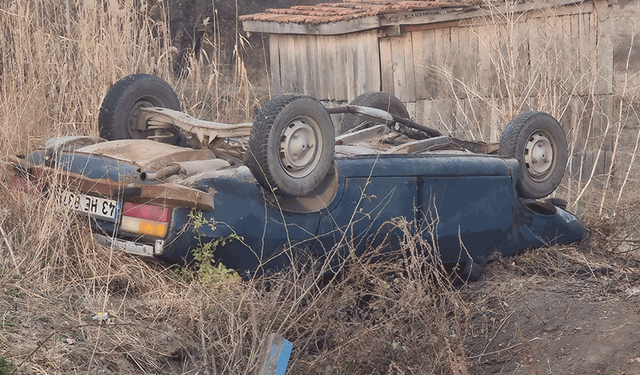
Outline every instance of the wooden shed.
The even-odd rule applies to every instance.
[[[499,1],[456,0],[452,1],[344,0],[344,2],[268,10],[264,13],[240,17],[246,32],[268,34],[271,83],[276,92],[301,92],[327,101],[346,102],[367,91],[384,91],[394,94],[403,101],[416,121],[463,137],[495,142],[509,119],[523,110],[534,109],[549,112],[561,120],[574,155],[585,149],[610,151],[611,141],[608,130],[613,110],[613,20],[609,4],[603,0],[549,0]]]

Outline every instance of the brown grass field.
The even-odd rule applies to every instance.
[[[627,97],[619,121],[616,172],[607,184],[595,183],[575,206],[591,231],[590,242],[576,246],[532,250],[518,256],[493,261],[481,281],[456,286],[438,260],[437,249],[410,230],[411,225],[399,219],[396,224],[407,232],[403,247],[384,262],[371,262],[380,249],[372,249],[363,258],[350,260],[349,273],[321,289],[313,285],[318,275],[297,267],[268,277],[245,281],[229,276],[207,278],[193,272],[115,252],[93,243],[83,221],[49,199],[17,192],[9,187],[11,173],[5,170],[0,185],[0,229],[0,374],[255,374],[269,334],[275,331],[294,343],[288,374],[500,374],[504,373],[587,374],[640,374],[639,340],[633,336],[640,322],[636,287],[640,276],[638,257],[638,172],[633,167],[640,127]],[[144,7],[137,1],[30,0],[0,2],[0,157],[23,153],[58,135],[82,134],[97,135],[97,114],[103,97],[111,84],[130,73],[148,73],[160,76],[174,86],[186,112],[200,118],[231,123],[250,120],[255,110],[270,94],[250,82],[240,57],[232,67],[218,63],[216,40],[204,40],[214,53],[191,58],[187,73],[176,79],[171,70],[175,49],[170,45],[166,20],[151,17],[162,3]],[[108,319],[101,324],[92,319],[97,313],[108,313]]]

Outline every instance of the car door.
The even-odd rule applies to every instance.
[[[406,168],[397,168],[405,161],[400,158],[381,158],[361,158],[337,160],[341,178],[338,196],[325,215],[321,218],[318,233],[317,251],[324,254],[336,246],[343,255],[354,251],[359,255],[368,248],[376,247],[385,242],[386,248],[397,248],[402,232],[393,222],[402,219],[411,222],[415,220],[418,203],[418,177],[407,172]]]
[[[436,243],[444,263],[453,263],[466,259],[470,256],[475,259],[486,257],[499,248],[508,240],[508,235],[511,231],[516,193],[510,169],[503,159],[476,155],[472,157],[430,158],[430,162],[433,168],[422,173],[419,190],[420,218],[424,226],[431,224],[436,238]]]

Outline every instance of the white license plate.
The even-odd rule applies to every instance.
[[[71,209],[86,213],[90,215],[104,220],[115,221],[120,211],[120,204],[118,201],[67,191],[66,190],[61,192],[60,200],[63,205]]]

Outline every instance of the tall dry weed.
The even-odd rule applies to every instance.
[[[0,96],[0,123],[4,132],[0,142],[5,153],[13,153],[38,145],[46,138],[61,134],[96,134],[97,109],[108,87],[118,79],[130,73],[143,72],[170,78],[170,39],[165,22],[153,21],[140,3],[135,1],[115,2],[67,1],[62,3],[44,0],[4,2],[0,22],[0,47],[3,52],[0,56],[2,76]]]
[[[404,245],[386,266],[373,262],[379,248],[350,265],[344,275],[323,288],[316,284],[319,275],[308,268],[296,268],[273,275],[241,282],[233,279],[220,283],[186,279],[166,265],[134,257],[96,245],[88,233],[86,218],[74,217],[55,200],[54,190],[65,186],[63,180],[49,180],[49,193],[25,194],[7,187],[11,173],[3,174],[0,196],[6,203],[0,213],[0,227],[4,230],[0,254],[0,358],[13,361],[11,369],[18,373],[171,373],[254,374],[269,334],[276,331],[295,343],[290,373],[420,373],[425,366],[433,373],[464,374],[464,306],[434,256],[417,251],[436,251],[409,233]],[[248,120],[265,93],[251,85],[240,57],[247,41],[237,37],[235,66],[221,65],[217,36],[205,37],[200,55],[191,54],[181,77],[173,77],[173,50],[161,2],[68,0],[61,3],[48,0],[2,1],[0,10],[0,158],[38,147],[49,137],[73,134],[97,134],[97,116],[102,98],[111,84],[130,73],[148,73],[160,76],[174,85],[186,111],[200,118],[229,122]]]
[[[464,349],[466,308],[441,262],[437,250],[404,220],[395,223],[402,235],[401,247],[390,253],[386,247],[372,248],[357,257],[349,257],[341,273],[334,278],[327,278],[323,284],[317,284],[315,269],[321,269],[321,264],[313,262],[274,274],[239,283],[211,286],[193,285],[183,288],[181,294],[162,308],[174,317],[182,317],[181,321],[192,334],[192,350],[209,356],[198,358],[198,363],[209,368],[215,367],[218,373],[251,374],[256,370],[268,336],[276,331],[294,343],[289,373],[332,374],[423,373],[425,368],[435,374],[467,374]],[[341,252],[346,249],[332,249]]]
[[[171,57],[166,23],[154,21],[148,16],[151,10],[134,1],[110,2],[33,0],[29,1],[5,1],[1,3],[0,32],[0,156],[4,161],[8,155],[19,154],[39,146],[49,137],[73,134],[97,134],[97,115],[103,95],[112,83],[123,76],[135,72],[147,72],[169,77]],[[16,261],[2,263],[2,280],[28,292],[24,294],[42,297],[51,293],[71,292],[89,296],[107,295],[112,276],[122,272],[113,261],[112,255],[95,246],[68,213],[60,208],[51,195],[25,196],[5,187],[11,173],[5,173],[0,193],[5,204],[2,226],[6,234],[5,240],[13,245]],[[53,181],[57,187],[63,181]],[[16,274],[21,276],[17,279],[11,279]]]
[[[164,266],[124,255],[96,245],[88,234],[86,220],[73,217],[54,200],[54,194],[26,195],[7,187],[11,173],[3,173],[0,196],[5,203],[0,213],[2,236],[0,270],[0,357],[10,359],[19,371],[33,371],[42,373],[99,372],[111,367],[121,373],[179,371],[166,364],[183,354],[174,354],[191,347],[188,331],[172,332],[173,324],[156,330],[153,323],[162,316],[164,303],[183,293],[184,286]],[[172,61],[174,51],[162,2],[68,0],[61,2],[46,0],[0,1],[0,158],[22,153],[42,145],[46,139],[56,136],[76,134],[97,135],[97,116],[102,99],[111,84],[128,74],[143,73],[155,74],[174,84],[187,110],[202,107],[196,114],[204,118],[233,121],[225,118],[229,113],[245,119],[255,103],[251,102],[240,110],[232,109],[239,104],[231,100],[218,114],[207,105],[212,98],[235,97],[238,92],[222,90],[243,78],[236,78],[212,59],[201,59],[189,74],[178,79],[173,76]],[[109,323],[118,322],[107,330],[95,325],[92,317],[100,311],[112,314]],[[207,86],[205,96],[190,95],[189,90],[202,82],[213,81],[213,76],[220,87]],[[64,185],[64,181],[50,181],[50,192]],[[42,331],[43,326],[55,335],[49,336]],[[189,304],[189,300],[181,299],[179,304]]]

